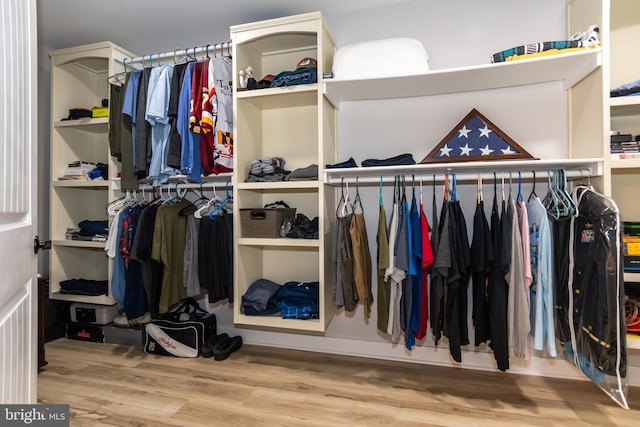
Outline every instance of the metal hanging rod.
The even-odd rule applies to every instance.
[[[493,180],[494,176],[492,172],[473,173],[469,172],[458,173],[453,170],[446,171],[441,171],[409,173],[397,173],[409,179],[413,177],[424,182],[432,182],[435,176],[436,183],[442,183],[445,179],[445,174],[451,175],[455,174],[457,182],[477,182],[479,178],[485,183]],[[341,177],[337,176],[328,177],[325,181],[328,185],[339,186],[345,183],[371,184],[390,183],[395,183],[395,175],[381,175],[379,176],[345,176]],[[537,181],[547,181],[550,175],[552,178],[555,170],[541,171],[526,171],[520,171],[520,179],[530,181],[534,179]],[[591,169],[574,169],[570,170],[564,170],[564,175],[567,180],[571,180],[590,179],[593,175]],[[518,180],[518,171],[507,172],[503,171],[497,171],[495,176],[499,179],[505,178],[506,179]]]
[[[163,62],[170,60],[177,63],[181,59],[182,61],[191,60],[197,60],[199,55],[201,60],[207,57],[219,57],[217,56],[231,57],[233,49],[231,41],[214,44],[210,44],[199,47],[187,48],[183,49],[179,48],[171,52],[160,53],[131,58],[126,58],[123,62],[125,66],[139,63],[153,65],[154,61]]]

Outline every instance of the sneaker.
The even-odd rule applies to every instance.
[[[132,326],[140,325],[144,325],[151,322],[151,316],[149,312],[148,312],[143,315],[136,318],[128,321],[129,325]]]
[[[117,327],[123,327],[127,328],[130,326],[126,314],[122,313],[114,317],[112,321],[113,325]]]

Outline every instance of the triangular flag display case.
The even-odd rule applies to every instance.
[[[478,111],[474,109],[451,130],[451,132],[419,163],[458,162],[503,160],[536,159]]]

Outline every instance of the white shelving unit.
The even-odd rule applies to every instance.
[[[335,109],[325,97],[322,90],[322,73],[331,70],[335,44],[320,13],[311,13],[231,27],[231,34],[234,45],[234,160],[234,255],[235,259],[234,322],[239,325],[275,329],[323,332],[334,315],[335,308],[331,298],[331,232],[334,219],[330,213],[335,210],[333,189],[326,190],[321,172],[315,180],[259,183],[243,182],[251,168],[251,161],[268,157],[283,157],[286,162],[285,168],[291,171],[314,164],[335,163],[336,152]],[[252,283],[262,277],[282,284],[289,281],[316,281],[320,282],[319,299],[319,319],[300,320],[266,316],[246,316],[241,311],[241,298]],[[319,217],[319,240],[279,238],[243,238],[240,220],[240,208],[262,208],[265,204],[281,200],[310,218]],[[317,60],[318,83],[248,91],[238,91],[237,72],[252,65],[257,81],[265,75],[294,70],[298,62],[306,56]]]
[[[565,89],[569,89],[600,66],[602,62],[602,51],[598,48],[560,55],[492,64],[431,71],[425,74],[367,79],[325,79],[324,90],[326,95],[337,108],[344,101],[348,101],[429,96],[496,89],[555,81],[562,81]]]
[[[66,240],[65,235],[67,228],[76,228],[81,220],[106,220],[105,205],[117,195],[111,190],[111,179],[116,177],[118,166],[109,154],[108,133],[109,118],[84,118],[76,120],[63,120],[72,108],[90,108],[101,105],[101,100],[109,97],[108,76],[123,71],[122,60],[135,55],[110,42],[92,44],[64,49],[50,52],[52,69],[51,124],[51,204],[50,211],[52,248],[50,252],[50,298],[71,301],[110,305],[116,303],[111,295],[89,296],[60,293],[60,282],[69,279],[110,280],[111,269],[109,260],[104,251],[104,243]],[[108,164],[109,177],[101,181],[79,181],[59,179],[69,163],[77,160]]]

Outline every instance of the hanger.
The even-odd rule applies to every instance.
[[[542,202],[550,216],[555,219],[559,220],[561,216],[559,207],[558,203],[557,195],[553,189],[551,181],[551,172],[547,170],[548,178],[548,191],[544,198]]]
[[[202,214],[203,214],[216,204],[222,201],[222,199],[220,198],[215,190],[215,184],[212,188],[214,195],[211,199],[207,199],[207,203],[206,203],[195,211],[193,216],[199,219],[202,218]]]
[[[522,190],[522,180],[521,171],[518,171],[518,194],[517,192],[516,202],[519,203],[524,201],[521,190]]]
[[[229,187],[230,181],[227,181],[225,185],[226,187],[226,196],[224,200],[223,200],[210,211],[208,216],[212,220],[216,220],[216,217],[219,212],[221,213],[225,213],[221,210],[232,200],[232,196],[229,192]]]
[[[356,204],[360,206],[361,213],[364,213],[363,205],[362,205],[360,196],[359,191],[358,177],[356,177],[356,195],[352,204],[352,212],[355,213],[356,209]]]
[[[336,218],[339,218],[341,209],[343,203],[345,203],[344,184],[344,177],[342,177],[341,180],[341,195],[336,207]]]
[[[350,214],[349,213],[348,208],[351,206],[349,188],[348,184],[348,180],[347,179],[346,186],[346,195],[345,200],[342,207],[341,216],[343,217]]]
[[[532,170],[533,176],[532,190],[528,198],[528,202],[532,202],[538,197],[535,191],[536,177],[536,172]]]
[[[482,200],[483,202],[482,187],[482,180],[481,173],[478,173],[477,176],[477,201],[478,205]]]
[[[383,178],[384,177],[380,176],[379,185],[379,206],[383,206],[383,197],[382,190]]]

